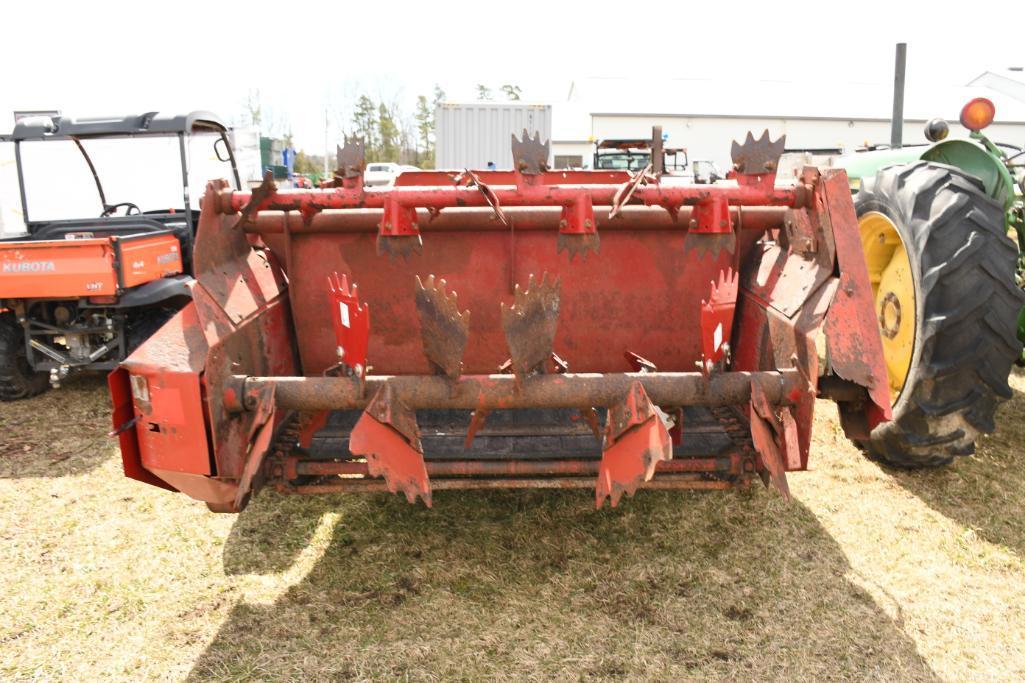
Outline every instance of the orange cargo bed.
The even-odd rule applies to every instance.
[[[0,299],[49,298],[115,296],[127,289],[167,276],[179,274],[183,271],[180,243],[176,236],[168,232],[80,239],[0,242]]]

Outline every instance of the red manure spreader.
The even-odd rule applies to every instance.
[[[404,172],[390,188],[365,188],[363,145],[353,140],[340,149],[334,188],[278,191],[269,180],[252,192],[236,191],[220,180],[206,186],[194,249],[192,300],[110,375],[114,416],[127,476],[205,501],[213,511],[238,512],[263,485],[298,494],[390,490],[431,505],[434,490],[519,487],[593,488],[598,507],[644,487],[720,489],[746,486],[757,476],[789,497],[786,473],[807,468],[816,397],[836,400],[847,436],[860,441],[890,415],[890,397],[870,285],[848,182],[844,171],[805,169],[794,186],[776,186],[775,170],[784,142],[764,136],[733,144],[730,179],[711,185],[664,184],[656,171],[549,171],[549,145],[526,133],[513,141],[513,171]]]

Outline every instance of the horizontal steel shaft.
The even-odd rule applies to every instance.
[[[575,477],[521,478],[438,478],[431,481],[432,491],[447,490],[498,489],[557,489],[590,488],[594,486],[594,476],[579,476]],[[665,472],[645,484],[646,489],[691,489],[722,490],[747,487],[747,480],[734,481],[704,478],[701,473],[679,473]],[[291,486],[278,486],[282,492],[302,495],[357,492],[388,492],[387,483],[380,479],[338,478],[325,483]]]
[[[489,200],[475,187],[422,186],[381,189],[356,189],[290,190],[275,192],[260,203],[258,210],[315,212],[330,209],[354,209],[383,208],[388,201],[403,207],[415,208],[490,207]],[[734,205],[757,206],[795,206],[799,205],[798,192],[794,187],[763,188],[740,185],[672,185],[651,184],[639,186],[632,196],[632,202],[652,206],[689,206],[707,200],[719,199]],[[612,206],[620,185],[538,185],[526,187],[495,186],[490,188],[493,196],[503,207],[524,206],[566,206],[587,197],[594,206]],[[245,208],[254,195],[248,192],[226,191],[219,196],[219,208],[224,213],[234,213]]]
[[[562,211],[557,207],[513,207],[505,209],[508,226],[496,219],[491,208],[450,208],[432,218],[425,209],[418,210],[418,225],[423,232],[448,231],[501,231],[558,230]],[[351,209],[347,210],[325,210],[307,218],[298,212],[263,211],[244,227],[246,232],[264,234],[284,233],[286,225],[292,233],[342,233],[377,232],[382,219],[382,209]],[[693,213],[692,207],[682,207],[675,222],[667,211],[657,207],[627,206],[622,209],[619,217],[609,220],[607,211],[595,211],[596,226],[599,231],[620,230],[628,231],[647,230],[687,230]],[[731,218],[739,230],[749,230],[759,232],[782,227],[787,207],[759,207],[731,207]]]
[[[434,460],[425,462],[427,473],[432,477],[522,476],[585,476],[596,475],[599,471],[599,459],[585,460],[565,459],[561,460],[460,460],[456,461]],[[718,458],[684,458],[660,462],[656,467],[656,472],[696,472],[741,474],[741,464],[739,458],[728,457]],[[336,475],[354,475],[369,476],[367,462],[344,461],[297,460],[294,464],[296,474],[313,476]]]
[[[640,381],[653,403],[664,406],[706,405],[715,406],[744,404],[750,401],[752,380],[759,383],[772,405],[789,405],[802,388],[802,378],[797,370],[757,372],[721,372],[706,379],[701,373],[676,373],[670,372],[593,374],[587,373],[548,374],[529,377],[519,387],[513,375],[468,375],[453,381],[441,376],[368,376],[364,393],[355,379],[342,377],[233,377],[230,389],[250,402],[264,389],[273,384],[276,405],[280,408],[308,411],[362,409],[382,386],[389,385],[397,398],[410,408],[485,409],[608,407],[622,401],[633,382]],[[245,408],[254,409],[256,404],[247,403]]]

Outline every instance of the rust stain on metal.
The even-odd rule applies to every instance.
[[[400,258],[406,261],[411,255],[422,253],[422,239],[420,235],[409,235],[403,236],[379,234],[376,243],[378,255],[386,255],[392,258]]]
[[[597,232],[587,233],[570,233],[560,232],[557,237],[557,252],[567,252],[571,261],[578,254],[583,254],[585,258],[589,252],[598,252],[600,248],[600,238]]]
[[[560,304],[560,281],[558,277],[551,278],[544,272],[539,282],[532,273],[529,277],[527,289],[515,288],[513,306],[508,306],[502,301],[501,308],[502,324],[512,363],[512,369],[518,381],[522,381],[532,374],[544,371],[544,365],[551,356],[558,323]]]
[[[724,371],[705,378],[700,372],[676,373],[669,372],[549,374],[536,376],[517,387],[517,378],[506,374],[486,375],[463,375],[453,384],[451,379],[435,375],[367,375],[366,389],[372,394],[385,386],[411,408],[490,409],[610,407],[619,403],[634,382],[640,382],[654,403],[669,406],[746,404],[750,399],[751,380],[759,381],[771,403],[789,405],[791,394],[803,388],[805,380],[796,369],[778,371]],[[248,388],[270,383],[276,385],[276,399],[279,407],[304,411],[361,409],[369,404],[356,379],[344,377],[240,377]]]
[[[416,307],[419,315],[424,353],[431,364],[439,373],[457,380],[462,371],[462,357],[468,340],[470,311],[459,312],[456,292],[446,293],[446,280],[437,278],[431,273],[424,282],[416,275]]]

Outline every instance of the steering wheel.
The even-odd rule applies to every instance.
[[[125,216],[133,215],[133,208],[135,215],[139,215],[142,213],[139,207],[133,203],[129,202],[123,202],[110,205],[105,205],[100,217],[108,217],[113,215],[118,208],[125,207]]]

